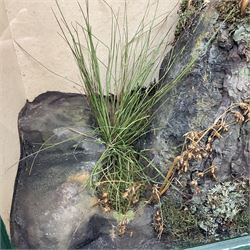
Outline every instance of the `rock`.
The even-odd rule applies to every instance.
[[[151,219],[153,211],[151,207],[147,207],[140,212],[139,212],[133,221],[128,225],[126,234],[122,236],[118,236],[114,230],[116,223],[113,219],[106,219],[97,215],[93,217],[92,216],[86,228],[86,223],[83,222],[83,228],[79,227],[79,230],[73,235],[71,246],[70,244],[70,249],[151,249],[155,248],[160,249],[166,249],[167,244],[164,244],[157,239],[155,234],[151,225],[152,221]]]
[[[11,216],[11,223],[12,241],[15,246],[22,249],[29,248],[49,248],[60,249],[67,248],[71,239],[71,235],[80,222],[88,221],[91,216],[96,213],[97,208],[92,206],[98,201],[83,185],[85,180],[80,176],[89,176],[89,171],[98,159],[103,150],[103,146],[95,140],[91,139],[86,140],[74,131],[78,131],[88,135],[94,135],[93,127],[94,123],[89,110],[86,100],[83,96],[74,94],[64,94],[56,92],[49,92],[36,98],[34,102],[26,104],[19,116],[19,128],[22,150],[22,154],[21,158],[34,153],[42,146],[47,149],[26,159],[20,161],[13,202]],[[54,145],[56,145],[51,147],[42,144]],[[81,177],[82,182],[76,181]]]
[[[156,164],[160,166],[162,170],[166,172],[166,168],[178,154],[184,141],[183,135],[188,132],[194,130],[200,131],[209,127],[222,112],[232,104],[241,102],[247,99],[250,95],[250,67],[245,58],[238,54],[238,60],[236,61],[230,58],[230,53],[235,47],[238,48],[237,41],[234,40],[234,46],[221,46],[221,40],[215,39],[211,44],[203,57],[199,60],[191,71],[167,96],[163,98],[162,105],[158,107],[152,127],[155,131],[148,141],[147,148],[153,148],[151,157],[153,158]],[[248,172],[250,154],[249,150],[250,132],[250,122],[246,121],[243,125],[232,125],[229,132],[224,134],[222,138],[216,141],[214,147],[214,153],[211,159],[218,167],[218,181],[229,179],[233,171],[232,166],[237,166],[237,171],[234,171],[237,177],[243,176],[247,176]],[[180,65],[186,66],[191,57],[197,50],[204,51],[208,40],[207,37],[211,37],[219,26],[216,11],[210,6],[203,14],[202,20],[198,25],[194,32],[182,38],[176,48],[178,52],[183,45],[184,41],[189,41],[185,52],[177,58],[167,76],[162,80],[162,84],[166,84],[176,77],[180,71]],[[231,41],[232,37],[223,28],[222,32],[225,41]],[[199,170],[203,170],[204,166],[201,164],[197,164],[189,171]],[[164,75],[165,70],[164,62],[161,68],[160,77]],[[235,33],[242,30],[242,26],[239,26]],[[249,24],[244,30],[247,31],[250,26]],[[233,116],[229,122],[234,121]],[[240,37],[245,37],[242,33]],[[168,57],[165,60],[167,63]]]
[[[76,94],[65,94],[57,92],[49,92],[39,96],[32,102],[26,104],[19,116],[19,128],[22,150],[21,158],[34,153],[32,157],[20,161],[15,187],[11,216],[11,235],[14,246],[19,249],[101,249],[105,248],[114,249],[151,249],[156,246],[160,249],[164,249],[163,244],[158,241],[151,225],[152,208],[146,208],[136,215],[136,219],[129,225],[128,232],[125,236],[121,237],[113,230],[117,223],[111,214],[104,214],[97,204],[97,200],[90,190],[86,185],[90,172],[105,147],[99,143],[94,133],[95,124],[84,96]],[[34,154],[46,141],[47,145],[59,143],[57,146],[50,147],[38,154]],[[92,137],[79,136],[78,132]]]
[[[173,162],[174,158],[180,154],[184,141],[184,135],[191,131],[201,131],[209,127],[230,105],[246,101],[250,96],[250,67],[248,60],[247,48],[249,48],[249,33],[250,23],[239,24],[233,34],[228,31],[225,26],[220,26],[219,15],[211,5],[202,12],[200,21],[194,31],[188,30],[177,43],[174,55],[183,49],[183,44],[187,43],[185,52],[179,55],[175,60],[171,69],[168,74],[164,76],[169,58],[167,55],[161,69],[159,78],[163,77],[162,84],[167,84],[180,73],[180,68],[185,66],[197,51],[203,51],[204,55],[195,65],[187,76],[163,98],[161,105],[156,108],[156,115],[152,125],[153,132],[145,142],[145,148],[151,149],[150,157],[161,170],[166,173]],[[236,186],[238,181],[249,177],[250,157],[250,120],[236,125],[234,116],[230,115],[226,123],[231,124],[228,132],[223,133],[221,138],[214,141],[212,153],[204,160],[191,162],[186,173],[175,174],[174,186],[165,195],[176,202],[181,202],[187,208],[196,203],[195,199],[199,196],[201,200],[206,200],[206,194],[218,183],[231,183]],[[215,166],[217,176],[211,179],[211,173],[198,180],[196,189],[192,189],[192,182],[195,177],[195,173],[209,172],[210,166]],[[206,50],[208,40],[218,28],[218,35]],[[207,204],[195,204],[200,209],[201,213],[206,214]],[[234,204],[238,201],[232,196],[232,200],[228,202]],[[242,44],[248,46],[242,54]],[[205,225],[207,221],[200,221],[200,225]],[[211,211],[211,217],[215,218],[214,211]],[[218,229],[219,222],[213,226]],[[199,218],[199,214],[194,214]]]

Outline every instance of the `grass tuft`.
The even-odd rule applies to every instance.
[[[158,0],[154,7],[154,14],[151,21],[146,22],[146,17],[151,7],[149,3],[133,37],[129,37],[126,0],[124,7],[124,13],[122,26],[118,20],[118,16],[107,2],[103,0],[110,10],[112,18],[110,42],[108,46],[93,34],[89,16],[90,8],[87,0],[85,11],[78,2],[82,18],[82,23],[71,23],[67,21],[58,3],[57,4],[59,14],[54,14],[61,30],[61,35],[68,45],[77,63],[82,80],[84,90],[98,126],[97,131],[100,138],[106,149],[93,169],[91,174],[90,183],[100,197],[100,202],[107,211],[114,209],[120,213],[124,214],[140,200],[148,184],[153,184],[158,176],[162,175],[159,171],[135,146],[139,138],[147,132],[154,115],[152,111],[155,106],[189,71],[197,60],[199,55],[191,60],[184,68],[177,77],[167,84],[159,87],[160,79],[148,84],[158,67],[159,62],[167,47],[166,40],[170,30],[165,31],[159,40],[159,33],[167,20],[166,16],[157,18]],[[106,64],[98,57],[98,46],[103,46],[108,52]],[[148,175],[146,169],[152,168],[156,174],[152,176]],[[105,71],[105,76],[101,75],[102,69]],[[147,167],[142,162],[146,162]]]

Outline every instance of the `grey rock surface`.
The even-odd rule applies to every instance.
[[[31,103],[27,103],[20,114],[19,119],[19,127],[22,152],[21,160],[24,156],[32,155],[32,156],[20,161],[16,184],[11,216],[11,228],[13,244],[18,248],[40,248],[62,249],[67,248],[71,239],[71,235],[81,221],[88,221],[91,216],[98,210],[92,207],[96,200],[78,179],[82,179],[89,174],[89,171],[98,159],[103,150],[103,146],[95,140],[81,136],[76,131],[83,133],[90,136],[94,134],[93,126],[94,124],[86,100],[83,96],[74,94],[64,94],[56,92],[49,92],[38,97]],[[37,155],[33,153],[41,150]]]
[[[65,94],[57,92],[49,92],[41,95],[32,102],[26,104],[19,117],[19,127],[22,150],[22,158],[33,153],[33,156],[20,161],[15,187],[11,216],[11,230],[12,242],[17,249],[135,249],[151,249],[156,246],[163,249],[162,243],[157,240],[151,224],[152,208],[146,208],[141,214],[137,214],[135,219],[129,226],[129,232],[133,232],[133,236],[129,234],[123,237],[118,236],[112,232],[117,223],[110,214],[104,214],[97,205],[97,199],[85,185],[90,171],[98,159],[104,148],[95,138],[94,132],[94,122],[84,96],[76,94]],[[45,141],[47,145],[42,145],[49,148],[34,155]],[[93,137],[93,139],[83,136],[79,136],[78,132]],[[59,144],[50,148],[50,144],[54,145]]]
[[[148,147],[153,149],[151,156],[161,169],[166,172],[167,168],[174,158],[181,151],[181,147],[184,142],[184,134],[192,130],[199,131],[207,128],[232,104],[242,102],[250,97],[250,65],[247,59],[247,52],[243,55],[240,50],[240,46],[243,44],[250,46],[249,40],[243,40],[249,36],[249,32],[250,24],[240,24],[231,36],[226,27],[222,26],[216,39],[212,42],[204,56],[197,62],[195,66],[185,78],[163,99],[162,104],[158,109],[152,128],[156,130],[149,140]],[[243,125],[233,125],[228,133],[223,134],[223,137],[215,142],[213,154],[208,164],[214,163],[218,168],[218,180],[222,181],[227,179],[233,175],[237,177],[245,176],[249,175],[250,157],[250,122],[246,121]],[[188,41],[186,52],[177,58],[167,76],[162,80],[162,84],[167,84],[179,74],[181,68],[184,68],[197,50],[204,51],[209,38],[211,38],[215,31],[219,28],[218,15],[214,9],[212,8],[206,10],[202,20],[198,25],[194,32],[190,34],[186,34],[177,45],[176,54],[187,40]],[[206,164],[197,164],[192,167],[189,172],[196,170],[204,170]],[[164,75],[166,64],[163,63],[161,68],[160,77]],[[250,47],[246,47],[245,51],[249,50]],[[233,116],[229,123],[234,121]],[[240,36],[241,39],[235,39]],[[167,63],[168,57],[165,59]]]
[[[118,236],[116,232],[113,231],[116,225],[116,221],[110,218],[109,219],[101,217],[98,215],[92,216],[86,228],[84,221],[82,225],[84,228],[79,228],[78,233],[77,231],[71,241],[70,249],[166,249],[168,245],[161,242],[157,239],[156,235],[153,230],[152,225],[152,219],[153,207],[146,207],[136,214],[135,218],[132,222],[128,224],[126,234],[122,236]]]

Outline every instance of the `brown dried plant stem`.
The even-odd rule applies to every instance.
[[[211,134],[208,138],[208,149],[205,149],[209,152],[204,152],[206,157],[208,153],[212,153],[208,150],[212,150],[212,142],[217,139],[221,138],[221,133],[227,132],[230,125],[237,123],[242,123],[242,122],[250,120],[250,103],[246,102],[239,103],[233,104],[224,111],[214,122],[210,127],[202,131],[196,132],[198,131],[192,131],[185,134],[186,139],[185,140],[184,145],[187,145],[187,140],[188,138],[191,142],[192,147],[189,147],[179,155],[175,158],[172,164],[169,169],[161,187],[160,186],[159,193],[161,197],[170,187],[174,177],[176,170],[180,170],[186,172],[188,165],[188,161],[193,159],[197,160],[197,159],[201,160],[205,156],[200,155],[195,155],[200,157],[194,157],[195,153],[194,152],[200,147],[199,145],[204,137],[209,135],[211,132]],[[225,121],[228,113],[233,114],[235,118],[235,122],[230,124]],[[213,177],[215,178],[215,167],[211,165],[211,172]],[[200,150],[205,150],[201,147]],[[241,110],[239,111],[235,109]]]

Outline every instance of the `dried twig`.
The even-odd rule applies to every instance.
[[[250,120],[250,102],[240,102],[242,103],[233,104],[220,115],[210,127],[202,131],[190,131],[184,135],[185,139],[184,147],[181,154],[176,157],[173,162],[169,169],[162,185],[159,190],[160,196],[164,194],[169,188],[173,180],[174,175],[177,170],[183,172],[187,172],[191,161],[201,161],[205,159],[212,153],[214,141],[221,138],[223,133],[227,132],[231,124],[242,123]],[[216,180],[216,175],[217,167],[213,164],[207,169],[208,170],[198,174],[199,178],[204,176],[204,174],[209,173],[212,178]],[[234,115],[235,121],[234,123],[230,124],[226,122],[226,118],[229,113]],[[197,179],[193,179],[191,183],[195,190],[195,192],[199,192]]]

